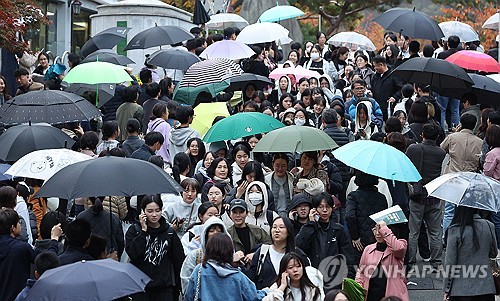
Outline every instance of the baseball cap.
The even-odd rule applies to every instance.
[[[237,208],[240,208],[246,210],[244,211],[248,211],[246,202],[244,200],[240,199],[235,199],[231,201],[230,206],[230,211],[232,211]]]

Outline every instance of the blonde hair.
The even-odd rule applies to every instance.
[[[435,115],[435,108],[433,104],[429,102],[426,102],[427,109],[429,118],[433,118]]]

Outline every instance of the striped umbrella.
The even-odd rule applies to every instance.
[[[182,80],[175,89],[173,99],[179,102],[190,105],[194,103],[199,93],[204,92],[208,92],[213,98],[218,93],[229,87],[230,82],[229,79],[234,76],[243,74],[243,71],[238,64],[231,60],[222,58],[216,58],[218,59],[207,60],[194,64],[187,70]]]

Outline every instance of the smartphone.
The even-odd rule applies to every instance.
[[[299,220],[298,219],[298,213],[297,212],[293,212],[292,214],[294,222],[295,221]]]
[[[314,218],[316,222],[318,222],[320,218],[318,214],[314,214]]]

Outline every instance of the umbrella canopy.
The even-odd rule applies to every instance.
[[[459,37],[461,42],[470,42],[479,40],[479,36],[477,32],[468,24],[456,21],[449,21],[445,22],[442,22],[438,24],[444,34],[444,39],[447,40],[449,36],[454,35]]]
[[[16,161],[25,155],[36,150],[60,148],[71,148],[75,142],[75,141],[59,129],[46,124],[29,124],[27,125],[20,125],[14,126],[6,130],[0,137],[0,159],[7,162],[12,162]]]
[[[200,0],[196,0],[193,17],[193,24],[199,25],[207,23],[210,19],[210,17],[204,7]]]
[[[250,47],[240,42],[231,40],[224,40],[222,41],[216,42],[207,47],[200,55],[200,57],[205,59],[224,58],[235,60],[252,57],[255,53]]]
[[[105,62],[89,62],[91,63],[80,64],[70,70],[63,80],[69,83],[80,83],[89,84],[112,83],[120,83],[125,82],[133,80],[132,79],[129,74],[125,71],[124,67],[109,63]]]
[[[259,22],[277,22],[302,16],[305,14],[302,10],[290,5],[278,5],[263,12],[259,18]]]
[[[486,20],[482,27],[483,28],[498,30],[499,28],[500,17],[500,13],[498,12],[497,12]]]
[[[269,78],[271,78],[276,80],[278,79],[282,76],[286,76],[290,74],[294,75],[297,81],[304,77],[308,78],[313,77],[318,78],[322,76],[316,71],[314,71],[301,67],[303,66],[296,66],[298,67],[278,68],[275,69],[270,73]]]
[[[125,50],[144,49],[159,46],[176,44],[180,42],[194,38],[194,36],[183,28],[176,26],[156,26],[138,33],[137,35],[133,37],[127,45]]]
[[[499,83],[500,83],[500,74],[488,74],[490,75],[485,75],[488,77],[494,80]]]
[[[492,178],[478,173],[468,172],[460,172],[456,173],[451,173],[443,175],[426,184],[425,187],[429,195],[457,205],[475,208],[495,212],[500,212],[500,182]]]
[[[8,101],[4,105],[0,107],[0,122],[7,125],[11,125],[31,122],[36,123],[60,124],[70,122],[85,121],[102,115],[100,111],[88,101],[82,97],[72,93],[54,90],[41,90],[19,95]]]
[[[498,105],[500,102],[500,83],[496,81],[489,77],[473,73],[468,73],[468,74],[475,84],[471,87],[470,91],[477,96],[478,103],[483,104]],[[463,94],[460,90],[457,91],[456,89],[450,88],[451,89],[441,90],[441,94],[455,98],[460,99]]]
[[[89,39],[82,47],[79,53],[84,57],[100,49],[110,49],[117,45],[120,41],[124,39],[131,28],[125,27],[114,27],[107,29],[98,33]]]
[[[243,43],[248,44],[254,44],[270,42],[277,40],[288,38],[289,31],[285,28],[279,24],[275,23],[270,23],[266,22],[264,23],[256,23],[248,26],[243,29],[238,36],[236,40]]]
[[[161,49],[151,54],[148,59],[148,64],[159,66],[165,69],[172,69],[181,70],[185,72],[189,67],[198,62],[200,62],[200,58],[194,54],[185,50],[177,48],[172,48],[170,49]]]
[[[371,40],[367,37],[363,35],[356,32],[340,32],[331,37],[326,43],[339,47],[344,46],[350,49],[358,49],[370,51],[375,51],[376,47]]]
[[[0,164],[0,181],[4,181],[11,180],[12,178],[11,176],[7,175],[5,175],[5,172],[12,166],[8,164]]]
[[[428,40],[437,41],[444,37],[444,33],[434,20],[422,12],[404,8],[393,8],[385,12],[373,20],[375,22],[381,25],[385,29],[414,38],[426,39]]]
[[[200,92],[205,92],[209,93],[214,97],[218,93],[229,87],[229,78],[233,76],[242,74],[243,72],[240,66],[233,61],[228,59],[214,59],[202,61],[191,66],[186,72],[183,79],[177,86],[174,92],[174,100],[191,105],[195,100],[197,96]]]
[[[98,95],[99,102],[95,104],[97,107],[101,107],[112,98],[115,94],[115,90],[116,84],[87,84],[75,83],[68,86],[64,91],[73,93],[82,96],[89,91],[96,91]]]
[[[51,177],[58,171],[67,166],[75,163],[91,159],[93,158],[82,153],[81,153],[66,149],[47,149],[43,150],[34,151],[22,157],[9,168],[9,169],[4,173],[13,177],[24,177],[36,179],[47,180]]]
[[[345,145],[332,152],[333,156],[345,164],[361,171],[381,178],[404,182],[417,182],[422,178],[414,165],[404,153],[391,146],[381,142],[366,140],[359,140]]]
[[[492,73],[496,73],[500,72],[500,64],[492,57],[486,54],[477,51],[467,50],[461,50],[449,56],[446,61],[453,63],[465,69],[485,72]]]
[[[74,300],[108,300],[113,300],[136,293],[144,291],[146,286],[151,280],[146,274],[130,263],[123,263],[110,259],[100,260],[82,261],[47,270],[34,284],[29,293],[27,300],[65,301]]]
[[[339,147],[324,131],[312,127],[293,125],[291,126],[286,126],[268,133],[258,142],[253,151],[256,152],[301,152],[323,150],[329,150]]]
[[[249,25],[248,21],[247,21],[242,17],[236,14],[232,13],[221,13],[210,16],[210,20],[205,25],[207,29],[212,29],[219,30],[224,29],[230,27],[236,27],[241,29]]]
[[[246,112],[242,113],[239,113],[223,119],[211,127],[202,140],[208,142],[214,142],[228,140],[232,140],[252,135],[270,132],[270,131],[284,127],[284,125],[276,119],[263,113],[255,112]]]
[[[174,179],[157,166],[146,161],[129,158],[107,156],[100,158],[80,162],[67,166],[56,173],[44,184],[36,194],[37,197],[57,197],[67,199],[71,199],[80,197],[103,196],[129,196],[150,194],[169,193],[178,194],[182,189],[175,181]]]
[[[403,63],[392,71],[396,75],[404,81],[412,83],[418,83],[426,85],[430,85],[432,89],[439,93],[440,93],[440,89],[454,89],[462,91],[461,93],[467,92],[473,84],[472,80],[463,69],[458,66],[447,61],[433,58],[413,58]]]
[[[135,64],[135,62],[126,56],[117,54],[115,51],[108,49],[102,49],[94,52],[88,55],[81,63],[95,62],[97,61],[102,62],[106,62],[111,63],[117,65],[125,66],[129,64]]]
[[[265,87],[270,85],[273,86],[274,84],[269,78],[251,73],[244,73],[230,78],[230,86],[225,90],[228,92],[237,91],[239,90],[244,91],[248,84],[253,84],[256,88],[256,90],[263,90]]]
[[[194,129],[202,136],[212,127],[213,122],[216,117],[221,116],[228,117],[229,113],[225,102],[214,102],[212,103],[201,103],[193,109],[196,117],[192,121],[191,127]]]

